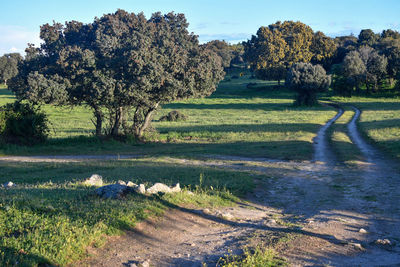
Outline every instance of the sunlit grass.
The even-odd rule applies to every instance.
[[[358,125],[363,135],[370,139],[369,140],[394,157],[400,160],[400,98],[398,97],[385,98],[363,97],[353,97],[351,98],[335,98],[335,100],[358,107],[362,112]]]
[[[10,189],[0,189],[0,265],[34,266],[45,263],[59,265],[71,263],[86,256],[86,246],[101,246],[104,242],[104,235],[119,235],[126,229],[134,227],[136,223],[148,217],[162,214],[165,209],[182,205],[189,208],[231,206],[254,187],[253,181],[254,177],[250,173],[231,170],[225,170],[207,167],[167,163],[163,159],[149,158],[145,159],[109,161],[90,161],[74,163],[1,163],[0,184],[11,180],[18,186]],[[121,180],[142,183],[149,187],[156,182],[162,182],[170,185],[179,182],[184,189],[181,193],[172,195],[154,196],[131,195],[122,200],[102,200],[94,194],[94,188],[83,186],[79,182],[94,173],[102,175],[106,183],[112,183]]]
[[[52,130],[49,141],[45,144],[32,147],[22,147],[7,145],[0,149],[1,155],[17,154],[21,155],[36,154],[113,154],[121,153],[132,154],[190,156],[209,154],[215,154],[305,160],[312,158],[312,140],[321,125],[330,119],[335,113],[333,108],[322,106],[307,108],[293,107],[293,93],[281,87],[276,87],[277,83],[251,79],[250,75],[246,74],[238,79],[227,79],[221,83],[217,90],[210,98],[194,99],[166,104],[154,117],[153,126],[158,132],[147,135],[147,144],[141,144],[130,142],[101,141],[93,137],[94,126],[91,122],[91,111],[84,107],[64,108],[44,105],[43,108],[49,116]],[[172,122],[161,122],[157,119],[173,110],[178,110],[189,117],[186,121]],[[2,97],[10,97],[10,93],[5,89],[1,89]],[[252,88],[247,88],[247,83],[256,83]]]

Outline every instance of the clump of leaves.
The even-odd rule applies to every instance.
[[[30,104],[21,103],[17,101],[17,102],[6,104],[0,108],[0,137],[3,142],[27,145],[31,145],[42,142],[46,140],[49,132],[47,115],[39,110],[41,109]]]
[[[160,120],[161,121],[183,121],[187,120],[187,116],[184,114],[176,110],[170,112],[166,115],[161,117]]]

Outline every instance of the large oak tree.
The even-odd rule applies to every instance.
[[[93,110],[97,136],[101,134],[106,121],[108,126],[108,134],[116,136],[122,127],[128,133],[141,137],[149,125],[153,112],[162,104],[178,99],[207,96],[215,90],[218,83],[223,77],[223,70],[220,57],[210,50],[200,47],[197,36],[187,30],[188,24],[183,14],[169,13],[165,15],[154,13],[149,20],[142,14],[128,13],[122,9],[112,14],[107,14],[95,19],[92,23],[86,24],[76,21],[71,21],[64,24],[57,23],[41,25],[40,36],[44,43],[38,48],[31,46],[27,49],[27,56],[19,74],[10,82],[10,87],[20,99],[27,99],[36,103],[50,103],[62,105],[87,105]]]
[[[305,24],[300,22],[286,21],[282,23],[278,22],[267,27],[260,27],[256,35],[244,43],[245,51],[245,57],[251,68],[259,78],[267,80],[278,80],[278,82],[286,77],[286,72],[293,64],[301,62],[306,63],[311,62],[326,64],[334,55],[336,50],[336,46],[334,42],[331,38],[327,37],[321,32],[314,33],[312,29]]]

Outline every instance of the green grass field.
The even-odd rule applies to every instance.
[[[100,243],[104,234],[119,234],[121,230],[131,227],[150,214],[158,214],[170,205],[207,206],[233,205],[237,198],[252,190],[254,175],[245,172],[171,163],[164,159],[163,155],[195,157],[207,154],[250,156],[306,160],[312,157],[312,139],[320,126],[336,113],[330,107],[296,108],[292,106],[292,92],[274,88],[275,83],[254,80],[247,76],[222,82],[216,92],[209,98],[190,100],[168,104],[154,117],[153,125],[159,133],[148,137],[148,144],[136,144],[132,142],[102,141],[92,136],[93,126],[90,121],[91,115],[84,107],[70,109],[44,105],[44,109],[49,115],[52,131],[49,141],[45,144],[32,147],[22,147],[10,145],[0,148],[3,155],[17,154],[21,155],[42,154],[142,154],[150,157],[133,160],[103,161],[88,161],[76,163],[0,163],[1,172],[0,179],[1,184],[10,180],[18,184],[18,188],[0,191],[0,251],[0,261],[11,265],[16,262],[31,265],[47,262],[64,265],[85,256],[85,246]],[[151,185],[155,182],[175,183],[180,182],[182,186],[195,192],[193,196],[184,193],[156,198],[133,196],[124,201],[114,200],[102,201],[93,195],[93,189],[81,186],[78,182],[94,173],[102,175],[107,182],[114,182],[120,179]],[[188,116],[188,120],[179,122],[159,122],[158,118],[172,110],[179,110]],[[15,100],[13,95],[3,87],[0,91],[0,104]],[[251,88],[245,88],[249,82],[258,83]]]
[[[242,196],[252,190],[254,176],[246,172],[170,163],[162,158],[143,158],[145,159],[109,161],[90,161],[74,163],[0,163],[1,174],[0,184],[12,179],[19,186],[11,189],[0,189],[0,262],[4,265],[14,266],[17,261],[19,265],[33,266],[44,263],[64,265],[86,256],[86,247],[90,245],[99,246],[104,242],[104,235],[114,235],[132,227],[139,221],[162,213],[165,209],[179,204],[188,207],[214,207],[232,205]],[[94,193],[94,188],[84,186],[79,182],[94,173],[101,174],[106,182],[111,183],[121,180],[144,183],[148,186],[156,182],[163,182],[170,185],[179,182],[185,190],[181,193],[159,197],[151,197],[132,195],[123,200],[101,200]],[[186,190],[194,191],[195,195],[187,194]]]
[[[206,207],[232,205],[241,197],[253,189],[254,174],[243,171],[171,163],[166,156],[195,158],[204,155],[230,155],[298,160],[311,160],[313,151],[312,140],[320,126],[336,114],[335,108],[321,106],[309,108],[292,107],[293,93],[273,83],[251,79],[249,74],[234,80],[228,75],[211,97],[171,103],[163,106],[154,119],[153,126],[158,132],[147,136],[148,143],[138,144],[133,141],[119,142],[111,140],[103,141],[93,137],[93,126],[90,121],[91,115],[85,107],[63,108],[44,105],[44,110],[49,114],[52,132],[47,143],[31,147],[8,145],[0,147],[1,155],[107,154],[136,154],[146,156],[138,159],[107,161],[87,161],[72,163],[0,163],[0,184],[10,180],[20,186],[8,190],[0,189],[0,261],[3,265],[24,264],[29,266],[44,263],[64,265],[86,256],[85,248],[89,245],[101,246],[105,235],[119,234],[147,216],[161,214],[166,208],[181,205],[192,207]],[[325,99],[342,102],[359,107],[363,112],[359,125],[364,134],[395,157],[400,158],[400,98],[368,98],[354,97],[350,99],[333,97]],[[194,196],[184,192],[171,196],[153,197],[131,196],[124,200],[99,200],[93,193],[93,188],[82,186],[79,182],[95,173],[102,175],[107,183],[111,183],[121,179],[151,185],[156,182],[163,182],[170,185],[179,182],[185,189],[195,191]],[[343,161],[349,162],[360,159],[361,155],[354,152],[354,147],[347,135],[346,124],[354,114],[347,105],[346,112],[331,130],[331,140],[336,152]],[[178,110],[188,116],[187,121],[173,122],[159,122],[159,118],[173,110]],[[0,90],[0,104],[14,101],[14,96],[3,86]],[[248,89],[248,83],[255,83]]]
[[[146,144],[137,144],[133,142],[100,141],[92,135],[94,127],[91,122],[91,114],[85,107],[69,108],[62,108],[45,105],[44,109],[49,116],[52,128],[50,139],[46,144],[29,147],[22,147],[9,145],[0,148],[0,154],[6,155],[15,154],[19,155],[40,154],[130,154],[192,156],[207,154],[214,154],[304,160],[310,159],[312,155],[312,140],[321,125],[331,118],[336,113],[333,108],[321,106],[310,108],[292,107],[293,93],[281,88],[275,89],[276,83],[251,79],[248,74],[238,79],[228,79],[222,82],[215,93],[211,97],[200,99],[193,99],[164,105],[154,118],[153,125],[159,133],[150,135]],[[173,110],[178,110],[188,116],[188,120],[177,122],[159,122],[158,118]],[[0,104],[14,100],[12,96],[4,87],[0,92]],[[248,83],[257,83],[250,88],[245,88]]]
[[[379,98],[375,97],[362,97],[342,98],[334,97],[333,100],[343,103],[349,106],[354,106],[360,109],[362,112],[358,125],[363,135],[368,138],[370,142],[378,146],[383,150],[395,158],[400,159],[400,96],[395,97],[383,97]]]

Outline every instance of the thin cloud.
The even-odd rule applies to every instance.
[[[13,52],[18,52],[22,54],[27,46],[27,43],[32,43],[36,45],[40,44],[39,32],[30,31],[23,27],[11,25],[0,25],[0,34],[1,38],[0,43],[0,55]]]
[[[201,43],[203,43],[214,40],[224,40],[230,43],[235,43],[249,39],[251,36],[251,34],[247,33],[232,33],[230,34],[199,34],[199,39]]]

